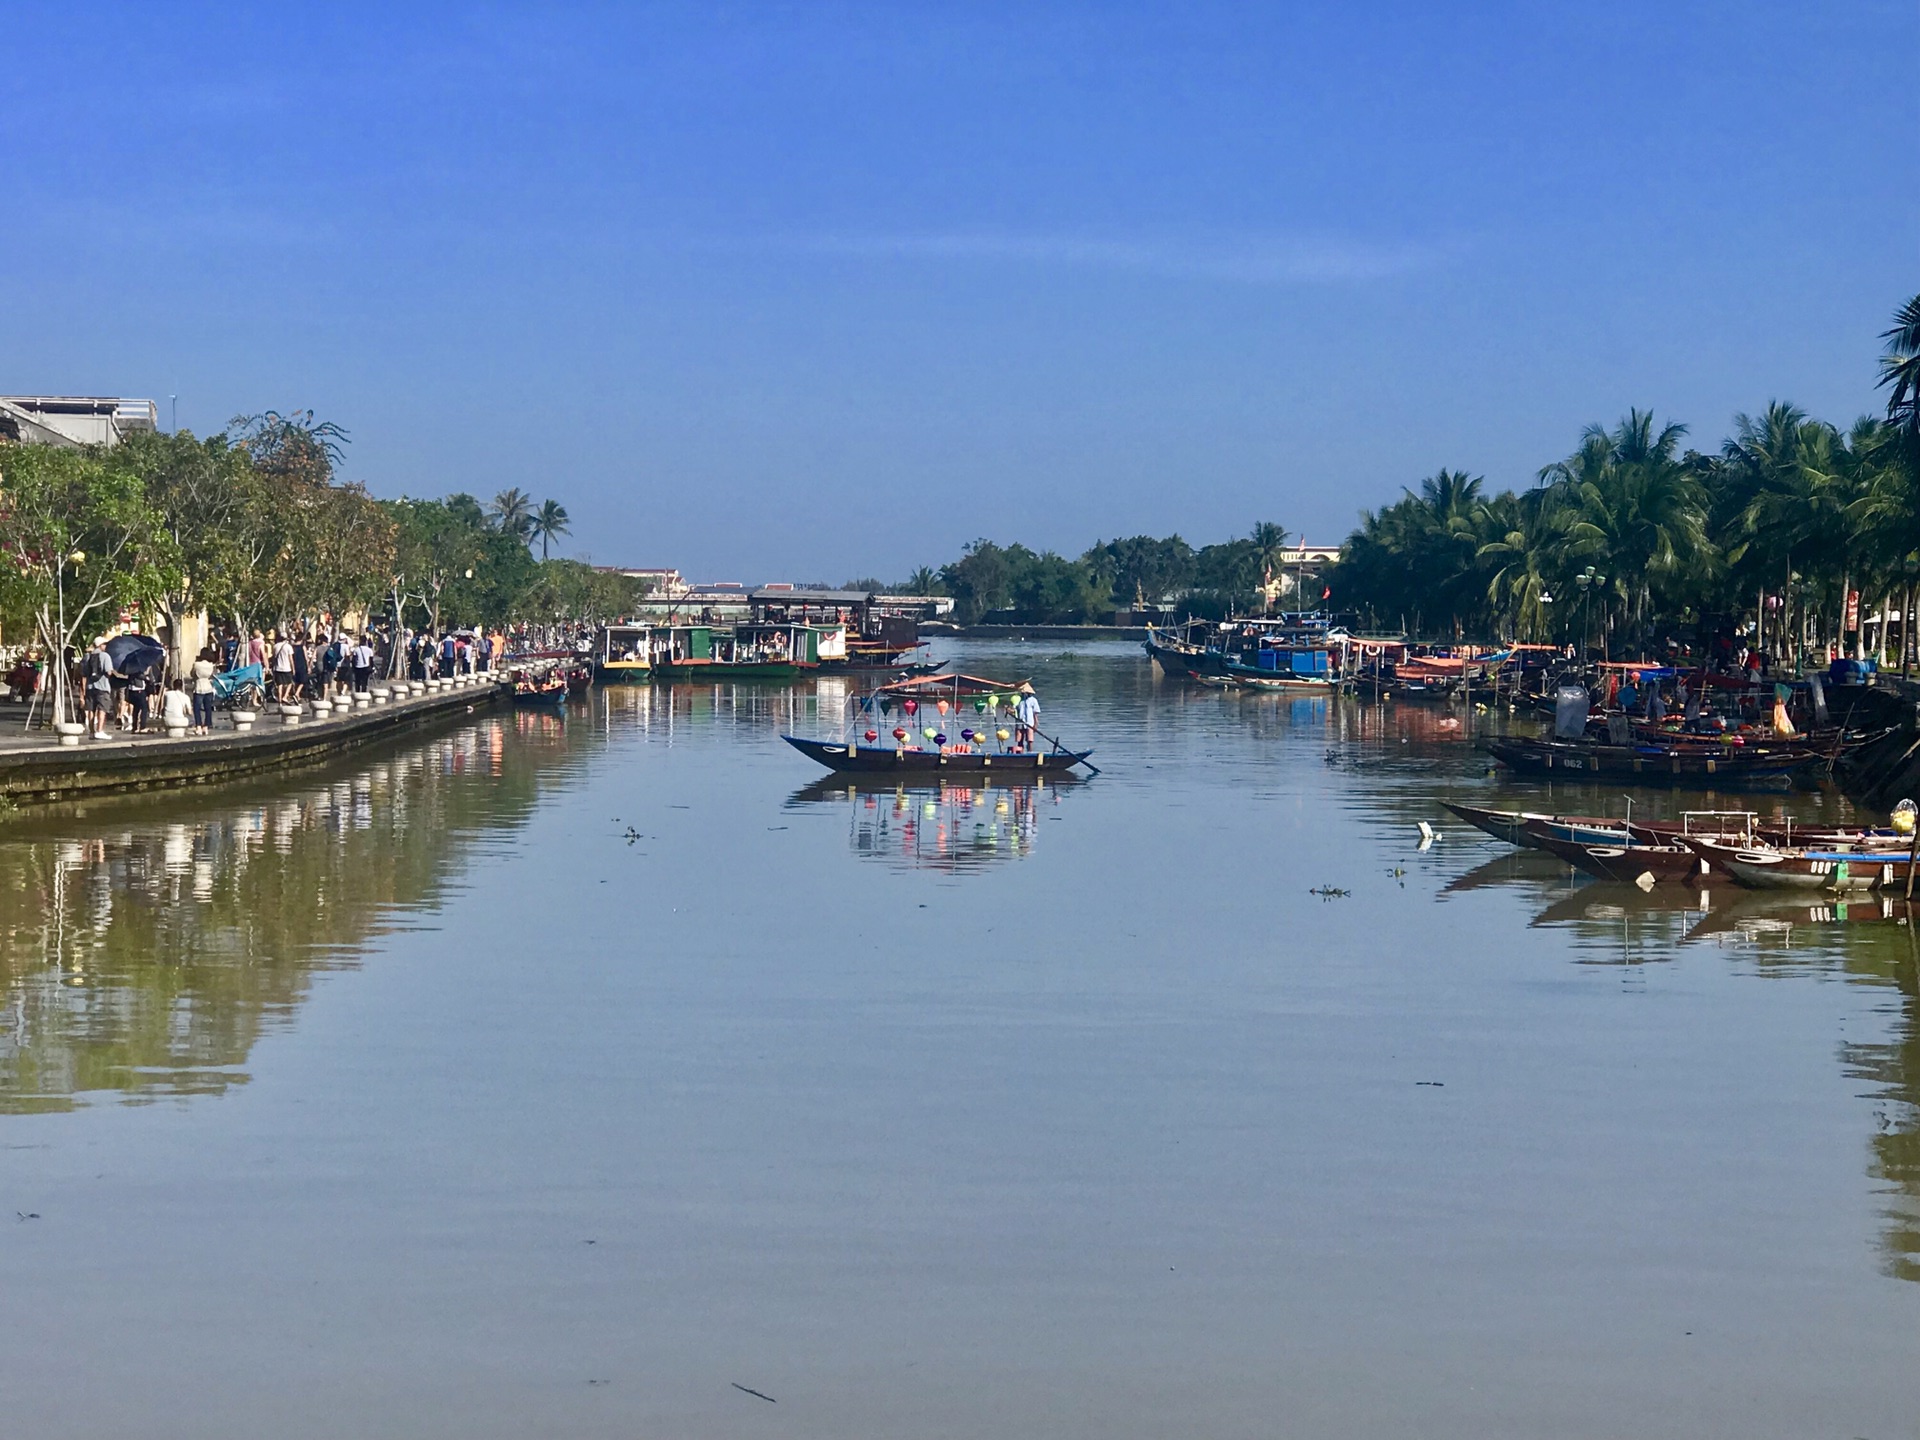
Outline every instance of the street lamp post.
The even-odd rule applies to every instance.
[[[1583,629],[1581,645],[1583,663],[1586,659],[1590,644],[1591,620],[1591,595],[1605,583],[1606,577],[1596,571],[1595,567],[1590,565],[1573,578],[1581,596],[1583,617]]]

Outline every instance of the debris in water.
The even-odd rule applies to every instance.
[[[734,1388],[747,1394],[771,1403],[778,1403],[773,1397],[735,1382],[730,1382]]]
[[[1308,893],[1318,896],[1324,900],[1334,898],[1341,898],[1350,897],[1352,892],[1346,889],[1329,886],[1323,886],[1310,889]]]

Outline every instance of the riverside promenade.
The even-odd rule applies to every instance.
[[[65,744],[50,730],[25,731],[0,711],[0,798],[22,805],[73,801],[97,796],[220,783],[270,770],[325,763],[349,751],[413,731],[458,720],[509,698],[510,686],[499,674],[478,674],[449,680],[431,688],[394,683],[383,700],[361,705],[343,705],[318,713],[308,706],[290,720],[276,704],[263,705],[250,729],[233,728],[231,712],[221,711],[212,736],[173,735],[161,729],[140,737],[112,731],[105,740],[82,738],[77,745]]]

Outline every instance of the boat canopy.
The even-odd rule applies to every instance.
[[[940,674],[911,677],[877,687],[875,693],[908,696],[949,694],[968,696],[1017,692],[1025,681],[1001,681],[960,674]]]

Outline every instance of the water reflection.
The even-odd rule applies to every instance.
[[[304,783],[226,791],[219,797],[128,801],[67,815],[31,814],[16,818],[0,851],[0,1112],[64,1110],[92,1092],[117,1091],[130,1101],[219,1092],[248,1078],[243,1068],[256,1040],[294,1015],[317,973],[351,965],[401,910],[432,903],[480,838],[516,823],[532,806],[546,757],[563,755],[564,731],[552,718],[517,713],[501,715],[348,771],[318,772]]]
[[[858,857],[880,861],[896,868],[966,873],[1031,854],[1042,818],[1082,781],[1071,778],[1017,785],[947,784],[914,785],[834,775],[803,788],[789,797],[788,807],[843,805],[847,811],[849,848]]]

